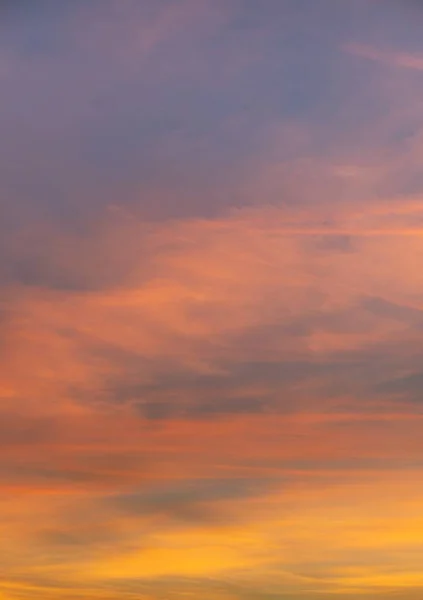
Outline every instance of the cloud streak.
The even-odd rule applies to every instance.
[[[423,70],[423,55],[421,55],[403,52],[398,52],[387,50],[380,50],[370,46],[351,44],[345,46],[346,51],[358,57],[381,63],[392,67],[408,69],[420,71]]]

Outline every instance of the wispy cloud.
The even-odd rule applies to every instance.
[[[405,52],[388,49],[382,49],[363,44],[357,44],[351,43],[344,46],[344,48],[347,52],[359,57],[387,65],[387,66],[421,71],[423,68],[423,54],[418,54],[409,52]]]

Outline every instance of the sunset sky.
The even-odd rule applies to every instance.
[[[423,596],[423,1],[409,0],[1,0],[0,13],[0,600],[420,600]]]

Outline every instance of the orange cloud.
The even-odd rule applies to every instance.
[[[313,210],[308,212],[303,235],[289,235],[291,224],[304,222],[304,216],[292,210],[265,207],[238,211],[223,218],[158,224],[147,230],[134,219],[130,229],[115,223],[104,234],[117,256],[125,240],[135,253],[138,243],[142,259],[126,276],[125,283],[95,290],[61,289],[54,281],[43,287],[10,287],[2,366],[5,425],[2,435],[3,538],[8,547],[6,596],[29,590],[35,595],[54,588],[56,578],[63,582],[59,597],[104,585],[124,596],[127,582],[137,579],[139,587],[167,577],[228,579],[252,570],[251,586],[258,590],[267,577],[277,589],[333,591],[415,586],[419,579],[405,570],[405,557],[418,545],[419,517],[411,511],[405,528],[392,519],[392,510],[410,510],[410,497],[420,498],[421,414],[413,399],[413,372],[418,374],[422,286],[415,260],[423,245],[417,236],[366,236],[349,234],[349,239],[339,238],[345,223],[355,223],[358,231],[370,222],[377,230],[386,215],[394,223],[420,209],[415,199],[409,207],[371,208],[362,214],[347,207],[327,227],[329,235],[315,235]],[[51,258],[61,268],[81,261],[77,241],[60,249]],[[405,403],[400,391],[388,400],[382,386],[393,378],[405,386]],[[397,577],[383,577],[393,551],[404,568]],[[371,506],[385,507],[387,516],[375,521]],[[320,545],[325,538],[327,557],[322,565]],[[23,545],[40,557],[22,555]]]
[[[103,212],[93,208],[82,229],[43,223],[4,232],[0,316],[0,489],[0,598],[104,599],[189,597],[263,600],[290,594],[303,600],[325,596],[363,598],[394,593],[410,599],[421,586],[422,414],[421,410],[423,305],[423,199],[415,179],[421,164],[421,106],[382,72],[359,91],[359,105],[375,95],[381,114],[355,130],[346,116],[356,101],[339,108],[333,127],[277,120],[259,126],[263,148],[247,158],[238,181],[222,183],[220,194],[241,198],[238,208],[215,211],[213,217],[182,217],[152,222],[145,219],[146,204],[185,201],[167,182],[163,165],[162,196],[143,184],[139,201],[126,202],[120,193]],[[90,27],[70,29],[87,53],[93,47],[122,67],[121,82],[129,80],[142,64],[148,85],[201,69],[196,54],[173,75],[166,60],[158,60],[147,79],[150,58],[172,42],[174,32],[194,31],[191,43],[226,19],[220,4],[188,2],[141,17],[137,1],[120,8],[82,9]],[[369,46],[349,46],[346,51],[375,61],[408,68],[408,75],[421,68],[418,55],[380,53]],[[220,131],[236,132],[249,118],[235,114],[222,123]],[[171,133],[159,142],[176,153],[182,138]],[[210,140],[189,135],[187,144],[205,151]],[[241,30],[259,17],[254,13],[235,25]],[[238,52],[237,60],[248,67],[253,57]],[[237,77],[233,61],[222,78]],[[203,205],[212,202],[205,184]],[[336,131],[337,118],[348,124]],[[43,153],[31,151],[36,163]],[[412,123],[413,135],[402,134]],[[117,19],[112,28],[109,9]]]

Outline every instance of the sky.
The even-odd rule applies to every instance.
[[[418,600],[423,592],[423,85],[423,2],[413,0],[2,0],[0,12],[0,600]]]

